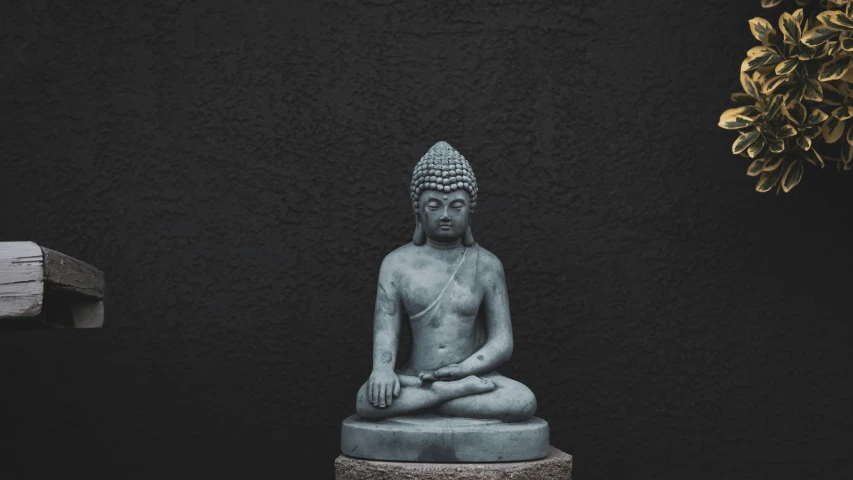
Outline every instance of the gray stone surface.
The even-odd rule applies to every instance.
[[[335,461],[336,480],[428,480],[443,479],[466,480],[492,480],[502,479],[525,480],[570,480],[573,460],[572,456],[551,446],[545,459],[523,462],[489,463],[413,463],[363,460],[341,455]]]
[[[544,458],[549,452],[549,427],[547,422],[537,417],[518,423],[506,423],[496,420],[444,417],[433,415],[423,415],[392,418],[377,422],[365,421],[353,415],[342,422],[341,451],[348,456],[377,460],[425,462],[489,462],[534,460]]]

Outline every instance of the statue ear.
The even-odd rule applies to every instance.
[[[419,214],[415,212],[415,230],[413,236],[413,244],[417,246],[423,246],[426,242],[426,235],[419,218]]]
[[[473,246],[475,243],[471,229],[470,224],[467,228],[462,241],[463,245],[467,247]]]

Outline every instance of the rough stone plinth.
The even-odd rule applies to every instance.
[[[441,462],[448,463],[525,461],[544,458],[549,452],[549,428],[547,422],[536,417],[524,422],[512,423],[490,420],[423,415],[391,418],[380,421],[365,421],[354,415],[342,421],[341,450],[344,455],[363,459],[412,462]]]
[[[550,451],[544,459],[522,462],[490,463],[421,463],[376,461],[352,458],[341,454],[335,461],[336,480],[434,480],[438,479],[469,480],[494,480],[501,479],[524,480],[571,480],[572,456],[550,446]]]

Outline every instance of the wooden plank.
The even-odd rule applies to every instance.
[[[40,247],[32,242],[0,242],[0,318],[17,317],[32,317],[41,314],[44,297],[44,266],[43,253]]]
[[[44,256],[44,280],[49,289],[62,290],[100,299],[104,299],[104,276],[102,271],[84,262],[41,246]]]

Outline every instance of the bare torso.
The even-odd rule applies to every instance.
[[[483,317],[478,314],[483,300],[483,288],[478,276],[479,245],[451,250],[439,250],[408,245],[399,252],[402,259],[395,276],[400,283],[403,304],[410,321],[412,336],[412,354],[403,371],[412,374],[421,371],[430,371],[465,360],[482,346],[486,338]],[[463,250],[467,250],[464,261],[450,284],[448,282],[459,263]],[[440,296],[439,304],[422,316],[418,316]]]
[[[496,370],[512,353],[512,335],[505,281],[501,263],[494,255],[478,245],[444,248],[408,244],[390,253],[381,266],[375,319],[374,370],[357,395],[357,407],[360,418],[375,420],[427,411],[448,416],[497,419],[510,422],[523,421],[533,416],[536,408],[535,395],[523,384],[499,374]],[[396,348],[396,338],[387,336],[389,330],[398,335],[400,324],[408,320],[412,334],[412,353],[401,370],[388,372],[383,368],[395,358],[384,348]]]

